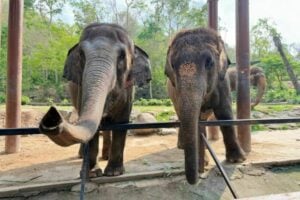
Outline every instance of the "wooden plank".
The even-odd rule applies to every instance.
[[[275,194],[262,196],[246,198],[241,198],[238,200],[299,200],[300,198],[300,192],[292,192],[294,193],[289,193]]]
[[[109,177],[100,177],[92,179],[91,182],[98,183],[96,184],[111,183],[128,181],[135,181],[145,179],[157,178],[168,177],[183,175],[185,173],[183,169],[181,170],[171,170],[161,171],[143,172],[130,174],[126,174],[121,176]]]
[[[286,166],[291,165],[300,164],[300,159],[289,159],[287,160],[275,160],[263,162],[255,162],[247,163],[247,165],[249,164],[253,165],[264,166]]]
[[[35,192],[56,191],[61,190],[65,190],[69,189],[75,185],[80,183],[80,179],[76,180],[64,181],[57,182],[45,183],[37,183],[28,185],[14,186],[2,188],[0,188],[0,198],[4,197],[21,196],[25,193]],[[160,178],[176,176],[184,174],[184,170],[168,170],[164,171],[158,171],[146,172],[127,174],[121,176],[111,177],[104,177],[106,176],[91,179],[91,182],[98,184],[111,183],[121,182],[128,181],[135,181],[154,178]]]

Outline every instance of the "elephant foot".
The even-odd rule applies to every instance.
[[[111,164],[109,163],[105,169],[104,171],[104,175],[107,176],[117,176],[122,175],[125,171],[125,167],[124,169],[123,163],[119,164]]]
[[[94,169],[93,169],[87,172],[86,177],[90,178],[94,178],[103,176],[103,174],[101,168],[96,168]],[[82,170],[80,173],[80,177],[82,178],[82,172],[83,174]]]
[[[232,149],[227,151],[226,156],[226,158],[227,162],[234,163],[239,163],[244,161],[245,160],[246,160],[245,154],[241,148],[235,148],[237,149]]]
[[[89,172],[89,176],[90,178],[94,178],[103,176],[102,170],[99,168],[95,169],[94,169],[90,171]]]

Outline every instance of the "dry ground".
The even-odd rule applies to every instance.
[[[74,145],[70,147],[60,147],[56,145],[43,135],[21,136],[21,152],[14,154],[4,154],[4,137],[0,137],[0,188],[3,187],[46,182],[77,179],[81,165],[81,160],[77,158],[78,145]],[[168,135],[164,136],[154,135],[141,137],[129,136],[127,138],[125,153],[125,161],[126,173],[183,168],[183,151],[176,149],[177,135]],[[253,163],[262,162],[300,159],[300,129],[295,130],[254,132],[252,139],[252,151],[248,156],[246,163]],[[22,115],[22,127],[36,127],[38,122],[43,113],[33,110],[25,110]],[[220,160],[224,160],[224,146],[221,140],[216,142],[211,142]],[[300,189],[299,173],[296,181],[297,181],[296,191]],[[272,189],[252,195],[273,193]],[[104,169],[106,161],[100,161],[100,166]],[[214,166],[212,158],[208,170]],[[212,187],[218,186],[216,182],[211,182]],[[4,117],[3,113],[0,113],[0,121]],[[132,199],[127,196],[119,199]],[[281,193],[275,187],[275,193]],[[252,196],[245,192],[243,196]],[[185,199],[194,199],[194,198],[186,196]],[[156,189],[162,190],[160,185]],[[157,185],[157,182],[148,184]],[[222,195],[218,197],[223,200]],[[179,180],[183,181],[184,177]],[[169,199],[166,195],[165,199]],[[103,189],[100,188],[103,194]],[[112,192],[108,189],[107,191]]]

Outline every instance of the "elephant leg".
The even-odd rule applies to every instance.
[[[238,142],[238,139],[235,132],[234,126],[221,126],[220,128],[223,135],[223,138],[226,150],[226,160],[233,163],[237,162],[241,162],[245,160],[245,154]],[[232,120],[233,118],[233,112],[232,112],[230,91],[229,87],[224,87],[224,85],[220,84],[219,87],[219,97],[220,101],[218,105],[215,106],[213,110],[214,112],[215,117],[219,120]]]
[[[241,162],[245,160],[245,155],[238,142],[237,135],[236,137],[235,131],[233,126],[221,126],[220,128],[223,135],[223,138],[226,150],[226,160],[233,163],[237,162]],[[230,112],[227,112],[223,110],[222,112],[215,112],[215,114],[218,120],[231,120],[232,118]]]
[[[203,173],[204,171],[204,167],[208,165],[209,163],[209,159],[205,150],[206,148],[204,141],[203,142],[201,135],[199,134],[203,134],[206,138],[207,133],[206,135],[206,130],[205,126],[198,126],[198,140],[199,144],[198,148],[199,152],[199,161],[198,159],[199,165],[199,173]],[[203,161],[205,162],[202,162]]]
[[[107,160],[109,159],[109,155],[111,147],[111,131],[103,131],[102,133],[103,137],[103,141],[102,154],[102,158],[103,160]]]
[[[104,172],[105,175],[108,176],[117,176],[123,174],[125,170],[123,164],[123,156],[125,143],[127,130],[123,130],[121,131],[113,131],[112,136],[112,142],[109,160]]]
[[[214,141],[220,140],[219,139],[219,127],[217,126],[209,126],[207,127],[208,135],[208,139]]]
[[[98,165],[98,159],[99,143],[99,134],[96,133],[92,139],[89,142],[89,177],[97,177],[102,176],[102,171]]]
[[[217,141],[219,138],[219,127],[217,126],[207,126],[208,139],[210,140]],[[208,121],[216,120],[215,116],[213,115],[211,115],[208,119]]]

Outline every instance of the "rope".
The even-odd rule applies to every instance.
[[[85,190],[85,184],[88,177],[87,176],[89,168],[89,144],[87,143],[85,144],[84,142],[83,147],[83,158],[82,167],[80,175],[81,179],[81,187],[80,196],[80,200],[84,200]]]

